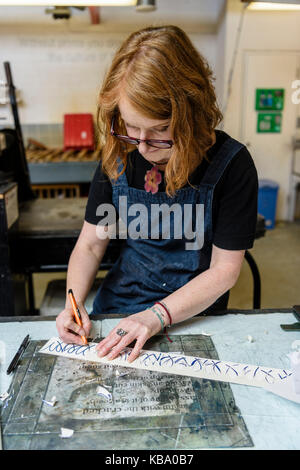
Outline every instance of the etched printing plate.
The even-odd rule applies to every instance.
[[[43,346],[44,341],[31,341],[16,372],[9,392],[9,396],[2,408],[3,448],[8,449],[112,449],[116,450],[141,449],[187,449],[245,447],[253,447],[252,441],[239,410],[235,405],[233,394],[228,383],[149,371],[118,367],[40,354],[36,352]],[[189,355],[218,359],[217,353],[210,337],[199,335],[185,336],[173,335],[171,344],[164,336],[156,336],[146,343],[145,348],[160,351],[174,351]],[[60,437],[62,427],[74,430],[73,437],[66,439]],[[44,402],[51,400],[55,395],[57,403],[52,407]],[[99,393],[99,386],[106,388],[107,396]]]

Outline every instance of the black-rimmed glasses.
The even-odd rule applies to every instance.
[[[134,145],[138,145],[142,142],[144,142],[148,145],[157,148],[164,149],[168,149],[172,147],[173,145],[173,141],[171,140],[166,140],[148,139],[144,140],[118,134],[114,131],[115,115],[112,119],[111,125],[111,129],[110,131],[111,135],[124,142],[130,144]]]

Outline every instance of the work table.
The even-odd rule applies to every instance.
[[[199,335],[210,336],[220,359],[239,363],[290,369],[288,354],[299,340],[299,331],[284,331],[279,325],[284,324],[292,324],[296,322],[291,309],[249,310],[245,311],[231,310],[225,315],[197,317],[173,326],[169,331],[169,335]],[[296,403],[283,398],[260,388],[244,385],[230,384],[236,405],[245,423],[253,444],[250,449],[286,449],[295,450],[300,448],[299,424],[300,420],[300,406]],[[0,322],[1,354],[0,394],[7,391],[13,377],[6,375],[6,370],[10,361],[17,350],[26,334],[30,334],[31,340],[46,340],[57,335],[54,317],[1,317]],[[98,317],[92,316],[93,327],[92,336],[105,337],[108,333],[118,322],[122,315],[104,316],[100,321]],[[65,445],[70,447],[72,444],[70,438]]]

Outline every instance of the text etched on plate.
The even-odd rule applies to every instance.
[[[97,449],[188,449],[242,447],[252,447],[253,443],[241,414],[235,403],[230,384],[206,379],[168,374],[152,371],[71,359],[38,353],[45,342],[31,341],[14,376],[9,392],[9,396],[2,406],[1,415],[4,449],[26,450]],[[158,335],[148,341],[148,349],[167,353],[178,351],[186,355],[210,358],[217,361],[218,356],[211,338],[201,335],[172,335],[172,344],[163,336]],[[73,429],[74,433],[70,439],[61,439],[61,428]],[[49,405],[55,396],[55,406],[50,405]]]
[[[53,395],[58,396],[58,390],[64,390],[54,410],[46,406],[43,407],[41,419],[43,420],[43,414],[63,413],[72,413],[73,417],[79,419],[106,419],[130,417],[163,416],[183,413],[188,411],[195,399],[195,395],[191,378],[187,377],[176,377],[175,381],[173,376],[149,371],[148,372],[123,368],[118,368],[108,365],[92,364],[87,362],[79,363],[63,358],[58,358],[56,362],[45,400],[50,400]],[[97,392],[99,385],[107,391],[107,395]]]

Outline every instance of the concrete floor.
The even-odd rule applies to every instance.
[[[260,272],[262,289],[261,296],[261,308],[288,308],[296,304],[300,304],[300,219],[293,223],[277,223],[273,230],[267,230],[265,236],[255,241],[254,247],[250,251],[255,260]],[[231,291],[229,307],[234,308],[252,308],[252,275],[247,262],[244,262],[238,282]]]
[[[289,308],[296,304],[300,304],[300,219],[297,222],[291,223],[278,222],[273,230],[267,230],[265,236],[255,241],[254,247],[250,251],[256,262],[260,271],[262,287],[261,300],[261,308]],[[248,264],[245,260],[237,283],[231,291],[229,304],[229,308],[252,309],[252,299],[253,285],[252,274]],[[65,279],[66,273],[43,273],[34,275],[35,299],[37,308],[40,308],[45,294],[48,282],[54,279]],[[63,309],[63,302],[61,306]]]

